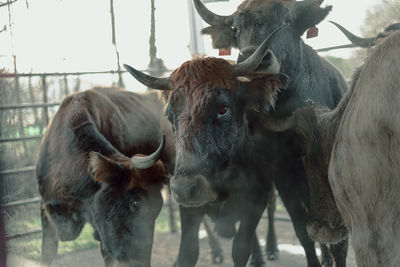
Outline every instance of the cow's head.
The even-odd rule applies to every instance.
[[[387,38],[390,35],[394,32],[400,30],[400,23],[395,23],[391,24],[385,28],[382,32],[378,33],[377,36],[373,37],[368,37],[366,38],[360,37],[352,33],[344,27],[337,23],[332,21],[329,21],[333,24],[337,27],[338,27],[340,31],[342,31],[345,36],[351,41],[353,45],[361,47],[368,48],[376,45]]]
[[[285,59],[288,48],[295,53],[299,43],[300,38],[304,32],[322,21],[327,15],[331,11],[332,7],[328,6],[324,8],[319,7],[324,0],[307,0],[297,2],[293,0],[248,0],[243,2],[238,8],[236,12],[229,16],[221,16],[214,13],[207,9],[201,0],[193,0],[196,8],[199,14],[210,26],[203,29],[201,33],[211,35],[213,47],[218,49],[230,47],[238,48],[241,50],[249,46],[257,46],[273,31],[277,28],[285,24],[291,24],[274,42],[271,48],[281,62]]]
[[[128,71],[137,79],[150,88],[162,89],[167,103],[166,114],[172,124],[175,137],[176,159],[175,172],[170,184],[173,194],[179,203],[188,206],[199,206],[212,201],[223,195],[226,176],[225,171],[229,165],[240,157],[239,150],[245,145],[245,141],[248,131],[249,122],[246,116],[248,110],[254,110],[263,111],[273,107],[277,93],[287,82],[287,76],[279,73],[279,64],[272,52],[268,48],[272,40],[273,34],[263,42],[252,55],[242,62],[232,65],[223,59],[213,58],[200,58],[185,62],[167,78],[154,78],[125,65]],[[238,78],[244,76],[257,77],[252,80],[242,81]],[[258,68],[262,61],[263,70]]]
[[[166,180],[164,165],[159,159],[163,151],[165,142],[164,137],[159,147],[153,154],[146,156],[136,155],[130,158],[120,155],[105,156],[96,152],[90,152],[89,157],[89,165],[94,176],[94,180],[101,184],[101,189],[94,195],[94,204],[90,211],[95,229],[105,250],[122,265],[126,264],[130,266],[150,266],[150,260],[153,238],[155,220],[159,213],[163,203],[160,191]]]

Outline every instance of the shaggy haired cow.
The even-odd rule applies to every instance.
[[[201,33],[211,35],[213,47],[218,49],[230,47],[238,48],[241,52],[254,49],[274,30],[284,24],[290,24],[271,44],[270,48],[281,64],[281,71],[291,78],[286,90],[282,90],[278,93],[275,108],[269,111],[268,116],[276,119],[290,116],[298,108],[304,106],[306,100],[310,99],[332,109],[338,104],[343,94],[347,89],[347,85],[340,72],[324,59],[317,54],[312,48],[304,43],[301,37],[307,30],[311,29],[325,18],[332,9],[332,6],[321,7],[323,0],[306,0],[302,1],[288,0],[244,0],[232,15],[224,16],[218,15],[208,10],[200,0],[192,0],[199,14],[210,26],[203,29]],[[275,161],[268,161],[265,168],[270,180],[274,182],[292,220],[296,234],[305,250],[308,266],[320,266],[315,252],[313,240],[308,236],[306,229],[307,222],[313,222],[314,218],[308,213],[310,198],[307,186],[307,179],[299,154],[301,140],[293,132],[289,131],[279,135],[265,134],[265,153]],[[332,246],[333,255],[338,266],[345,266],[347,246],[346,241],[337,245]]]
[[[350,232],[358,266],[400,266],[400,257],[398,252],[400,248],[400,199],[399,195],[400,185],[400,121],[397,112],[400,105],[400,31],[394,31],[372,50],[362,67],[355,72],[351,88],[345,95],[336,109],[330,111],[323,107],[310,106],[298,110],[289,119],[272,121],[267,118],[262,119],[264,126],[272,130],[283,131],[295,128],[305,139],[305,150],[304,162],[309,178],[310,187],[315,201],[311,203],[312,209],[319,212],[319,222],[309,226],[308,230],[314,239],[329,242],[336,242],[345,236],[348,228]]]
[[[159,213],[163,202],[160,191],[167,180],[164,164],[160,161],[165,145],[164,138],[156,151],[152,153],[157,147],[160,134],[160,113],[162,106],[155,101],[157,96],[141,95],[111,88],[98,88],[74,94],[65,98],[51,121],[41,142],[39,158],[36,167],[37,180],[41,197],[41,215],[43,232],[41,266],[49,266],[57,253],[58,240],[69,241],[77,238],[86,222],[91,224],[95,232],[94,237],[101,243],[101,250],[106,266],[113,266],[113,260],[118,261],[119,266],[150,266],[154,227],[155,220]],[[152,154],[148,156],[135,155],[139,153]]]
[[[184,63],[167,78],[154,78],[125,65],[128,71],[137,79],[148,87],[164,90],[164,97],[167,103],[166,113],[173,127],[175,138],[176,161],[174,173],[170,183],[172,193],[181,206],[182,216],[182,240],[178,266],[194,266],[198,256],[198,242],[183,247],[182,243],[196,238],[198,232],[194,231],[201,220],[198,210],[202,207],[207,208],[223,203],[229,204],[232,208],[223,210],[230,212],[233,217],[240,221],[240,226],[236,233],[223,227],[218,229],[219,222],[217,220],[217,231],[226,236],[234,236],[232,255],[235,266],[246,266],[255,237],[255,229],[268,201],[268,193],[273,186],[264,170],[265,162],[274,160],[263,155],[265,140],[257,121],[248,115],[248,111],[253,110],[263,112],[273,107],[278,91],[285,87],[288,80],[287,76],[279,73],[279,64],[271,51],[267,50],[277,30],[259,46],[249,58],[241,63],[232,65],[223,59],[213,58],[197,58]],[[250,81],[239,77],[251,75],[257,77]],[[260,62],[263,61],[263,68],[259,69]]]

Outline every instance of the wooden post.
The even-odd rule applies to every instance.
[[[78,92],[80,89],[80,75],[77,75],[77,77],[75,81],[76,81],[75,84],[74,88],[74,92]]]
[[[36,102],[33,90],[32,83],[32,76],[29,76],[28,79],[28,87],[30,99],[31,104]],[[40,133],[42,133],[42,126],[39,121],[37,110],[37,109],[35,106],[32,110],[34,114],[34,123],[35,125],[39,125],[40,129]]]
[[[120,64],[119,52],[118,51],[116,39],[115,23],[114,4],[113,5],[114,1],[112,0],[110,0],[110,11],[111,17],[112,35],[112,44],[114,45],[117,59],[118,75],[118,86],[122,88],[126,87],[125,86],[123,82]]]
[[[64,81],[64,96],[68,96],[70,94],[69,89],[67,76],[65,74],[63,79]]]
[[[47,88],[46,75],[42,75],[41,77],[42,81],[42,85],[43,99],[42,97],[43,103],[47,103],[48,102],[47,93]],[[48,108],[49,107],[45,106],[43,108],[44,127],[48,127],[47,126],[49,122],[49,117]]]
[[[158,77],[162,76],[166,71],[167,70],[164,64],[162,59],[158,58],[157,57],[157,48],[155,44],[156,40],[155,35],[155,7],[154,0],[151,0],[151,25],[149,43],[149,52],[150,60],[149,64],[147,68],[148,71],[151,76]]]
[[[14,55],[13,54],[14,61],[14,65],[15,81],[15,85],[14,90],[15,88],[15,93],[17,101],[18,104],[22,103],[20,94],[20,90],[19,77],[17,74],[16,60],[16,56]],[[23,121],[24,121],[21,109],[18,109],[17,114],[18,114],[19,134],[21,136],[25,136],[24,130],[24,126]],[[23,145],[24,153],[28,152],[27,151],[27,146],[26,141],[23,141]]]

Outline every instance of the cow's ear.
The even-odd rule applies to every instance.
[[[249,81],[247,87],[246,92],[246,108],[252,110],[262,112],[266,112],[275,106],[276,100],[280,91],[286,89],[290,81],[289,77],[286,74],[280,73],[276,74],[271,74],[261,78],[256,79]]]
[[[300,5],[296,7],[295,12],[294,26],[296,31],[299,36],[303,35],[305,31],[313,27],[321,22],[329,13],[332,9],[332,6],[327,6],[321,9],[320,5],[323,1],[311,1],[310,4],[304,5],[298,4]]]
[[[233,47],[237,47],[237,41],[235,35],[235,33],[230,27],[226,26],[210,26],[203,29],[202,29],[201,33],[211,35],[212,43],[213,48],[218,49],[228,48]]]
[[[128,166],[129,166],[129,158],[126,160],[120,159],[122,160],[115,160],[107,157],[97,152],[89,152],[89,170],[93,175],[93,179],[96,181],[105,183],[110,184],[123,184],[125,179],[127,182],[131,171]]]

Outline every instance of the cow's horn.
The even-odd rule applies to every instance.
[[[218,15],[209,10],[201,1],[202,0],[193,0],[195,8],[202,19],[209,24],[213,26],[226,25],[231,25],[233,21],[233,15],[228,16],[224,16]]]
[[[244,75],[253,73],[254,71],[261,62],[265,56],[268,52],[272,53],[272,51],[268,50],[268,49],[272,42],[275,35],[282,30],[288,27],[288,24],[285,24],[272,32],[259,46],[254,52],[254,53],[245,60],[242,62],[236,64],[231,66],[231,71],[234,76],[244,76]],[[274,60],[277,60],[273,55],[271,65],[274,65]]]
[[[147,156],[133,156],[131,159],[131,164],[132,168],[141,169],[145,169],[150,167],[154,165],[160,158],[162,153],[163,153],[165,146],[165,135],[163,135],[162,138],[161,142],[159,146],[156,151],[151,154]]]
[[[168,78],[159,78],[153,77],[135,69],[127,64],[123,64],[124,68],[137,80],[144,85],[150,88],[162,90],[170,90],[171,86],[169,81]]]
[[[375,43],[373,42],[377,39],[375,37],[367,38],[362,38],[357,36],[353,34],[342,26],[336,22],[330,21],[333,24],[341,30],[348,39],[355,45],[366,48],[369,47]]]

